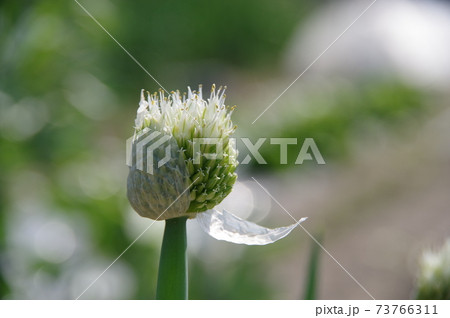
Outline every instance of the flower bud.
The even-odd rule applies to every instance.
[[[201,85],[197,93],[189,88],[187,94],[181,95],[179,91],[172,92],[167,98],[162,90],[154,94],[148,94],[146,99],[142,90],[135,125],[135,135],[132,142],[132,152],[130,170],[128,178],[128,198],[134,209],[142,216],[160,220],[184,216],[195,217],[195,212],[203,212],[219,204],[230,192],[236,180],[237,152],[230,136],[235,130],[231,120],[232,109],[225,105],[224,89],[220,88],[216,91],[213,85],[209,99],[203,100]],[[163,139],[159,135],[167,137],[168,141],[164,143],[157,141]],[[153,169],[150,174],[148,170],[142,167]]]

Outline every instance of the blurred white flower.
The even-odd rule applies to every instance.
[[[439,251],[425,251],[422,256],[420,262],[420,268],[418,282],[418,293],[417,295],[418,299],[433,299],[450,300],[450,238]]]

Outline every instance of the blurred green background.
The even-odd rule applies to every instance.
[[[228,104],[239,105],[233,116],[239,138],[284,137],[299,138],[299,145],[288,147],[288,165],[279,164],[279,148],[267,142],[259,149],[267,165],[250,164],[239,166],[239,182],[224,206],[235,213],[267,226],[282,226],[293,222],[251,179],[253,175],[296,217],[309,216],[306,226],[312,233],[324,233],[323,244],[376,298],[413,298],[418,256],[423,248],[441,244],[449,232],[450,163],[448,94],[450,67],[439,63],[440,53],[449,54],[448,41],[436,41],[425,33],[407,37],[406,25],[375,24],[387,11],[397,13],[390,18],[427,25],[431,30],[449,25],[450,17],[445,1],[390,2],[375,6],[351,29],[254,124],[250,124],[371,2],[294,0],[270,1],[150,1],[98,0],[80,2],[167,91],[212,84],[227,85]],[[125,140],[131,136],[141,87],[155,92],[159,87],[75,1],[0,1],[0,299],[74,299],[153,221],[138,217],[126,200]],[[302,299],[312,241],[302,230],[269,247],[245,247],[214,241],[192,224],[188,228],[190,263],[190,299]],[[154,299],[163,223],[158,221],[83,295],[83,299]],[[369,297],[323,252],[318,267],[317,298],[365,298]],[[294,165],[303,138],[314,138],[327,164],[323,166],[312,162]],[[401,51],[405,47],[429,47],[427,52]],[[241,161],[248,152],[239,144]],[[440,5],[439,20],[432,16]],[[446,40],[449,34],[437,34]]]

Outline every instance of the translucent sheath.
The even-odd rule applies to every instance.
[[[289,226],[270,229],[242,219],[226,211],[221,212],[217,210],[211,210],[206,212],[198,214],[196,218],[201,228],[208,234],[216,239],[231,242],[236,244],[257,245],[264,245],[276,242],[289,234],[294,228],[307,219],[308,218],[302,218],[296,223]]]

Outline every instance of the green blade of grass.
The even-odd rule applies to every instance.
[[[317,298],[318,275],[319,263],[320,251],[320,247],[316,242],[312,242],[310,253],[309,262],[306,275],[306,279],[304,289],[304,300],[313,300]],[[318,242],[322,245],[322,235],[316,236]]]

